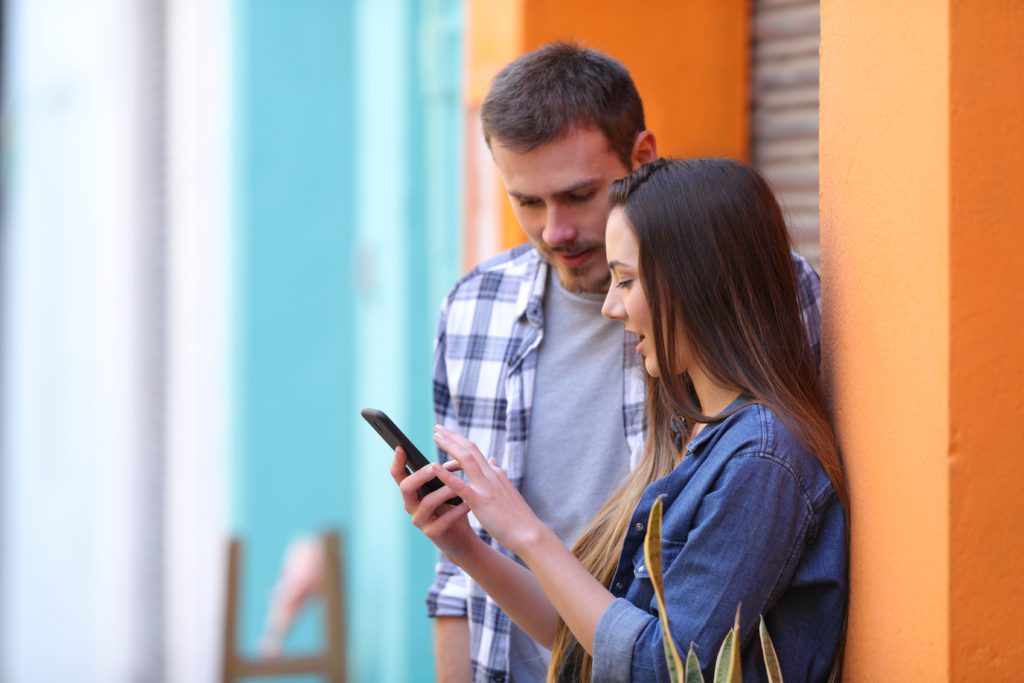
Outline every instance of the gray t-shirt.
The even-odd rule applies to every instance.
[[[521,493],[536,514],[570,547],[629,470],[630,451],[625,436],[623,417],[623,326],[600,316],[603,294],[575,294],[563,289],[552,267],[544,297],[544,335],[539,348]],[[515,683],[544,681],[550,653],[512,624],[510,647],[511,677]]]

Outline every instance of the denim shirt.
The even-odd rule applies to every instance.
[[[843,626],[847,600],[847,565],[844,516],[833,487],[820,463],[768,408],[753,403],[719,423],[708,424],[688,445],[683,460],[671,473],[649,485],[634,512],[610,589],[616,597],[599,620],[594,641],[593,681],[668,681],[657,602],[644,557],[643,544],[649,512],[655,500],[663,494],[662,559],[666,609],[673,637],[683,658],[693,641],[707,680],[711,680],[719,646],[733,623],[737,605],[742,604],[742,663],[745,680],[767,680],[757,632],[759,614],[763,614],[787,683],[827,680]],[[740,406],[749,399],[740,397],[729,409]]]

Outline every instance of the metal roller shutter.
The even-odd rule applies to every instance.
[[[796,248],[817,268],[819,260],[818,171],[819,56],[820,20],[819,2],[807,0],[753,0],[751,149],[753,162],[767,177],[782,204]]]

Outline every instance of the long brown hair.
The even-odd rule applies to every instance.
[[[658,366],[667,370],[684,335],[697,363],[716,384],[734,389],[767,407],[787,424],[822,464],[844,509],[848,511],[848,495],[840,454],[819,382],[815,359],[801,318],[797,282],[790,255],[791,244],[782,213],[765,180],[752,168],[730,159],[658,160],[613,183],[609,190],[612,204],[623,209],[639,243],[639,280],[650,305]],[[673,428],[675,415],[682,416],[689,424],[721,421],[729,414],[704,415],[687,374],[662,371],[659,378],[648,377],[646,402],[648,433],[640,463],[596,515],[572,550],[582,563],[604,586],[610,583],[633,511],[649,483],[672,472],[681,457]],[[561,674],[588,681],[593,659],[579,646],[563,621],[555,638],[547,681],[554,682]]]

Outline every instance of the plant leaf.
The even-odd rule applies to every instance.
[[[739,654],[740,646],[740,606],[738,606],[736,614],[734,626],[727,634],[720,648],[716,662],[714,677],[714,683],[742,683],[742,674]]]
[[[690,648],[685,663],[685,683],[705,683],[701,670],[700,663],[695,651],[695,645],[691,642]]]
[[[660,621],[667,667],[672,683],[685,683],[683,663],[671,635],[667,613],[664,601],[662,581],[661,546],[662,499],[660,495],[655,501],[649,514],[647,529],[644,542],[644,557],[657,599],[660,615]]]
[[[779,663],[776,652],[762,615],[760,619],[759,632],[769,683],[783,683],[783,680]]]

